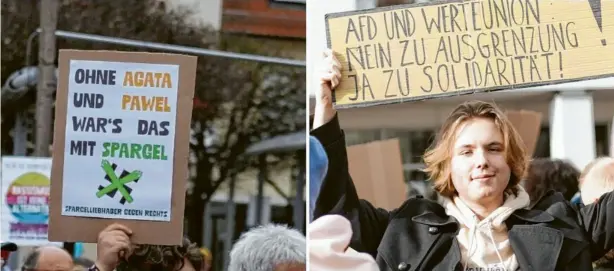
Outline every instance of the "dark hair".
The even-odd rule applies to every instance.
[[[31,270],[35,270],[40,256],[40,252],[39,248],[36,248],[28,254],[21,269],[23,271]]]
[[[570,201],[579,190],[578,183],[580,172],[574,165],[567,161],[559,159],[541,158],[537,158],[530,163],[526,178],[524,185],[525,189],[530,196],[532,205],[538,201],[544,194],[550,190],[554,190],[563,194],[564,198]]]
[[[197,246],[186,238],[185,237],[181,246],[147,245],[139,245],[134,251],[127,261],[123,260],[116,269],[118,271],[174,271],[182,269],[184,264],[184,259],[186,259],[193,265],[196,270],[200,270],[204,259]]]

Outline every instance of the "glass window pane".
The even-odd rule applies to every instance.
[[[550,139],[549,128],[547,127],[542,127],[536,145],[533,157],[540,158],[546,158],[550,157]]]
[[[609,154],[609,136],[610,138],[608,126],[607,124],[598,124],[600,125],[596,125],[595,129],[596,149],[596,155],[597,157],[604,156],[608,156]]]

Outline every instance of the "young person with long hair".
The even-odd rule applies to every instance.
[[[348,219],[352,226],[352,238],[349,246],[359,252],[367,252],[375,258],[380,270],[504,270],[510,271],[523,270],[592,270],[592,262],[614,247],[614,196],[608,192],[597,202],[576,210],[560,193],[547,193],[532,209],[528,209],[530,197],[519,184],[527,168],[528,158],[523,149],[521,139],[504,113],[491,103],[471,102],[460,105],[449,115],[442,127],[435,145],[423,155],[426,167],[435,188],[446,200],[441,204],[417,197],[409,199],[396,210],[390,211],[377,208],[370,203],[359,198],[349,173],[345,138],[332,103],[332,92],[341,80],[341,65],[332,52],[327,50],[317,94],[312,134],[324,145],[329,161],[328,169],[315,204],[314,219],[327,214],[339,214]],[[372,180],[379,183],[387,180]]]

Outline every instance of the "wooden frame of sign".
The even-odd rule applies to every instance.
[[[182,243],[185,199],[185,186],[188,176],[187,166],[189,153],[189,147],[186,141],[189,137],[197,61],[197,57],[173,54],[137,52],[59,50],[59,73],[55,117],[54,149],[51,178],[49,236],[49,240],[67,242],[85,242],[96,243],[99,232],[112,223],[122,224],[130,228],[133,232],[131,239],[132,243],[145,244],[178,245]],[[172,166],[172,190],[170,202],[170,219],[163,221],[140,220],[75,216],[62,215],[64,163],[67,157],[73,150],[66,148],[65,143],[67,132],[67,113],[69,101],[74,102],[69,96],[69,79],[71,75],[71,62],[76,60],[115,62],[133,64],[137,67],[148,64],[173,65],[178,66],[177,98],[176,103],[171,105],[176,107],[174,138],[169,141],[174,142],[174,150],[172,154]],[[100,172],[91,172],[91,178],[99,178]],[[120,101],[111,101],[111,103],[120,103]],[[88,193],[88,191],[76,191],[82,193]]]
[[[614,1],[560,1],[556,0],[498,1],[479,0],[470,2],[456,1],[446,2],[438,1],[426,3],[391,6],[366,10],[332,13],[325,16],[328,48],[332,49],[341,63],[342,78],[333,95],[334,106],[339,109],[396,103],[484,92],[563,83],[614,76],[614,29],[611,18],[601,14],[614,14]],[[482,5],[486,11],[487,16],[482,16]]]

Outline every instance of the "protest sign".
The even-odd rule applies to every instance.
[[[127,52],[59,50],[59,81],[57,94],[51,193],[49,239],[56,241],[67,241],[96,242],[98,233],[109,224],[116,222],[126,225],[134,231],[132,242],[150,244],[180,244],[182,240],[185,188],[187,173],[188,143],[196,68],[196,57],[170,54]]]
[[[332,49],[342,64],[342,79],[334,94],[335,108],[360,107],[487,91],[543,85],[614,76],[614,25],[611,18],[601,14],[614,14],[614,1],[528,0],[477,0],[469,1],[437,2],[425,4],[393,6],[369,10],[326,14],[328,48]]]
[[[525,148],[526,156],[533,157],[539,136],[541,128],[542,114],[538,112],[526,110],[513,110],[505,112],[507,117],[522,139]]]
[[[404,173],[399,140],[395,138],[386,140],[370,142],[365,144],[354,145],[347,147],[349,171],[355,185],[359,198],[369,201],[376,207],[385,209],[391,211],[398,207],[406,200],[407,188],[403,173]]]
[[[34,246],[48,244],[49,193],[50,185],[51,159],[47,158],[19,157],[6,157],[2,157],[1,194],[1,228],[0,235],[3,241],[8,241],[13,242],[21,246]]]

